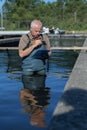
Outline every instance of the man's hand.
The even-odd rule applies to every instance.
[[[34,47],[36,47],[42,44],[42,43],[41,39],[36,39],[33,44]]]

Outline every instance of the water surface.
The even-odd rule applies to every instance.
[[[45,78],[40,76],[41,77],[36,76],[30,77],[22,77],[21,68],[21,60],[18,55],[18,51],[9,51],[5,50],[7,51],[0,51],[0,130],[46,130],[49,124],[52,117],[52,114],[63,92],[64,88],[65,85],[68,79],[76,60],[78,53],[73,51],[53,51],[52,55],[49,60],[47,66],[47,75]],[[42,118],[44,118],[44,121],[46,125],[46,127],[41,127],[35,126],[34,122],[37,117],[38,121],[40,117],[42,122],[43,122]],[[30,87],[32,86],[39,86],[39,87],[43,86],[43,89],[38,89],[34,87],[33,91]],[[40,111],[39,112],[33,113],[34,110]],[[26,88],[32,91],[31,92],[27,90],[26,90]],[[39,113],[39,117],[38,114],[36,113]],[[30,83],[29,84],[29,85],[26,84]],[[31,116],[34,115],[33,117]]]

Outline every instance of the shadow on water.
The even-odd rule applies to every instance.
[[[50,100],[49,102],[50,98],[50,88],[49,88],[45,86],[45,82],[46,76],[44,75],[30,75],[32,76],[27,75],[23,75],[22,78],[22,80],[24,87],[21,91],[20,94],[20,99],[23,106],[24,106],[22,111],[25,113],[29,114],[29,121],[32,126],[41,127],[46,127],[49,125],[46,122],[45,117],[46,119],[45,115],[46,117],[46,110],[48,107]]]
[[[48,68],[48,72],[50,73],[54,73],[58,75],[59,76],[65,78],[63,77],[67,78],[71,72],[72,68],[72,67],[75,63],[76,59],[78,56],[78,52],[77,51],[73,51],[69,50],[68,51],[64,50],[57,50],[59,51],[53,50],[52,53],[52,55],[49,60]]]
[[[70,37],[65,37],[61,36],[63,37],[58,38],[60,37],[51,38],[50,36],[51,46],[55,46],[59,47],[57,46],[64,47],[64,46],[67,47],[78,46],[82,46],[84,42],[85,38],[86,37],[80,37],[72,36],[74,37],[70,36],[72,37],[68,36]]]
[[[18,51],[14,50],[15,51],[10,50],[6,50],[8,59],[8,67],[7,72],[13,73],[16,72],[20,72],[21,70],[21,59],[18,54]]]
[[[58,112],[56,109],[55,115],[54,115],[52,120],[51,121],[50,125],[49,130],[87,130],[87,107],[86,109],[87,105],[87,91],[86,91],[82,89],[73,88],[73,89],[68,90],[64,92],[63,96],[61,98],[58,109],[60,110]],[[62,104],[64,105],[61,105]]]

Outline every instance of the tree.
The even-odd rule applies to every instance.
[[[47,2],[47,3],[42,0],[25,0],[27,1],[21,0],[6,0],[5,4],[4,5],[4,19],[6,24],[5,24],[7,29],[24,29],[28,29],[29,27],[30,22],[34,19],[40,19],[43,23],[44,26],[48,26],[48,27],[52,26],[59,27],[61,29],[66,29],[70,30],[75,29],[81,30],[85,28],[86,28],[87,18],[87,0],[77,0],[79,1],[73,0],[58,0],[55,2]],[[10,21],[10,25],[9,23]]]

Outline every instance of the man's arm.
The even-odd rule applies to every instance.
[[[42,43],[41,39],[34,40],[34,41],[28,48],[24,49],[26,46],[27,42],[28,42],[26,38],[22,37],[20,40],[19,45],[19,56],[22,58],[30,54],[34,49],[35,48],[40,45],[42,44]]]
[[[50,45],[50,41],[47,35],[44,35],[44,37],[46,44],[46,49],[50,51],[48,53],[50,57],[51,54],[52,53],[50,47],[51,49]]]

